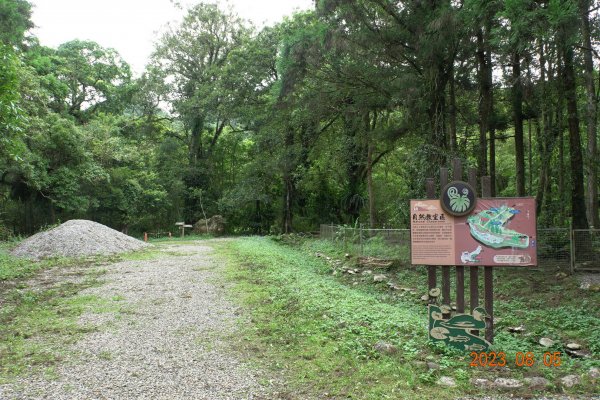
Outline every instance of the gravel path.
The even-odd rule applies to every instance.
[[[107,267],[106,284],[86,290],[80,294],[92,294],[107,298],[124,298],[121,302],[127,312],[116,313],[84,314],[81,323],[99,326],[99,331],[87,335],[75,345],[73,354],[57,367],[58,380],[48,380],[38,377],[29,377],[9,385],[0,386],[0,399],[259,399],[270,398],[268,389],[257,382],[263,375],[244,366],[233,352],[227,350],[225,338],[235,333],[236,309],[224,296],[224,284],[216,270],[220,266],[210,254],[213,249],[201,244],[196,245],[165,247],[170,253],[156,260],[120,262]]]

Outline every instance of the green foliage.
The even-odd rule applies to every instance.
[[[302,393],[306,391],[317,398],[327,392],[332,396],[351,396],[356,398],[375,399],[401,391],[405,397],[418,390],[416,398],[445,396],[456,397],[457,393],[444,391],[435,383],[440,376],[452,376],[457,380],[460,394],[491,395],[490,389],[475,389],[469,382],[471,378],[496,379],[497,371],[470,367],[470,356],[443,347],[429,346],[426,340],[426,310],[419,298],[427,289],[427,274],[425,268],[393,267],[385,272],[391,282],[417,291],[414,296],[392,291],[385,285],[374,285],[372,275],[331,274],[331,267],[324,257],[312,256],[317,252],[351,264],[344,256],[344,250],[331,241],[310,240],[295,235],[282,237],[278,244],[269,239],[251,238],[228,242],[221,250],[230,260],[228,275],[235,284],[236,299],[247,305],[253,324],[242,326],[240,346],[261,353],[260,361],[266,368],[283,369],[293,390]],[[575,278],[557,284],[553,271],[538,271],[498,269],[495,275],[497,297],[495,302],[496,334],[493,350],[505,352],[510,370],[505,371],[506,377],[543,376],[554,382],[566,374],[584,374],[593,366],[597,366],[597,336],[600,318],[592,305],[598,302],[600,294],[580,291]],[[592,353],[588,359],[571,358],[565,354],[564,344],[577,341]],[[533,352],[537,363],[526,369],[515,367],[516,352]],[[558,368],[545,367],[543,358],[546,351],[560,351],[562,365]],[[372,346],[380,340],[396,345],[398,352],[392,355],[379,354]],[[441,366],[439,371],[427,371],[417,365],[419,360],[433,361]],[[580,394],[594,393],[593,382],[585,381],[575,391]],[[548,350],[538,345],[540,337],[551,337],[558,343]],[[525,325],[525,334],[508,333],[507,327]],[[553,388],[543,392],[550,395]]]
[[[0,26],[2,27],[0,30],[0,48],[2,45],[11,46],[21,46],[25,33],[34,26],[31,20],[31,5],[28,1],[22,0],[0,0]]]
[[[78,294],[80,290],[98,285],[97,272],[91,272],[82,283],[76,284],[69,283],[59,284],[49,289],[33,290],[24,285],[17,289],[13,289],[3,293],[4,306],[0,312],[0,356],[3,361],[0,365],[0,383],[7,383],[24,374],[39,372],[51,373],[53,366],[63,358],[64,352],[68,351],[68,346],[80,338],[82,334],[90,331],[90,327],[79,325],[78,318],[83,312],[93,310],[105,302],[94,296]]]
[[[314,10],[297,13],[272,26],[257,31],[241,18],[215,4],[201,3],[190,8],[184,19],[161,36],[146,71],[136,80],[118,53],[95,42],[73,39],[55,49],[41,46],[35,37],[26,36],[31,24],[29,3],[22,0],[0,1],[0,60],[0,216],[19,232],[31,233],[44,224],[76,217],[95,219],[118,229],[159,230],[181,220],[192,223],[206,215],[223,214],[231,232],[269,233],[316,230],[320,223],[353,224],[357,223],[405,227],[408,222],[408,199],[425,197],[425,182],[458,155],[466,167],[476,166],[480,174],[494,173],[496,195],[515,196],[517,162],[526,177],[526,194],[540,199],[538,218],[542,226],[569,226],[574,192],[584,163],[591,178],[596,157],[590,153],[581,167],[567,168],[579,142],[593,144],[586,130],[581,140],[568,140],[578,129],[567,130],[574,109],[591,110],[598,101],[586,83],[598,73],[582,64],[586,49],[580,28],[584,14],[590,21],[590,37],[597,37],[598,1],[553,1],[541,4],[527,0],[452,3],[446,2],[318,1]],[[525,133],[532,137],[523,144],[515,144],[515,84],[520,82]],[[575,106],[567,114],[565,99],[565,51],[573,53]],[[495,134],[495,171],[491,171],[491,135]],[[515,56],[520,62],[520,80],[513,80]],[[488,89],[484,75],[487,67],[494,72]],[[595,115],[587,115],[586,126],[593,126]],[[461,198],[455,199],[457,208],[465,208]]]

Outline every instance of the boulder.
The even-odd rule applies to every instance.
[[[220,215],[215,215],[208,219],[202,219],[196,222],[193,226],[193,232],[197,234],[205,234],[222,235],[225,231],[226,222],[224,218]]]
[[[450,387],[454,387],[457,385],[455,380],[451,377],[443,376],[441,377],[440,377],[436,383],[440,386]]]

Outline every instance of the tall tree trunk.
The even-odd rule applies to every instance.
[[[368,208],[369,206],[369,225],[371,229],[375,229],[376,222],[375,213],[375,195],[373,185],[372,173],[373,161],[374,139],[372,135],[376,128],[378,123],[378,112],[374,110],[372,121],[370,116],[370,112],[366,113],[365,128],[366,129],[365,136],[367,143],[367,153],[366,170],[367,186],[369,201]]]
[[[204,123],[203,119],[198,117],[194,119],[192,123],[189,147],[189,165],[193,167],[197,166],[199,158],[201,158],[202,148],[201,136],[204,128]]]
[[[487,136],[490,131],[490,119],[493,105],[492,102],[492,82],[489,80],[491,69],[489,54],[486,50],[487,45],[486,40],[487,35],[481,27],[477,33],[477,58],[478,64],[479,102],[478,112],[479,114],[479,145],[477,153],[477,160],[478,176],[484,176],[488,174],[487,157]]]
[[[561,43],[564,66],[563,71],[563,86],[567,104],[569,139],[570,162],[571,172],[571,209],[573,228],[578,229],[586,229],[589,227],[586,216],[586,208],[584,190],[583,157],[582,153],[577,104],[577,99],[575,73],[573,63],[574,54],[572,47],[564,41]]]
[[[489,166],[490,182],[491,190],[490,194],[492,198],[496,196],[496,153],[495,142],[496,138],[495,133],[495,127],[492,125],[490,129],[489,152]]]
[[[372,159],[373,147],[372,143],[368,143],[367,168],[367,182],[369,201],[369,225],[371,229],[375,229],[375,202],[373,185],[372,174]]]
[[[584,71],[586,94],[586,123],[588,140],[587,157],[587,209],[588,221],[590,225],[600,229],[600,222],[598,212],[598,174],[596,165],[596,161],[598,156],[597,149],[597,114],[598,100],[595,87],[594,76],[594,71],[589,14],[590,0],[579,0],[579,7],[581,19],[583,43]]]
[[[520,56],[519,51],[514,51],[512,55],[512,78],[513,82],[512,87],[512,105],[514,129],[515,149],[516,183],[517,196],[521,197],[525,195],[525,168],[524,145],[523,120],[522,103],[523,92],[522,90]]]
[[[293,155],[294,133],[292,129],[288,126],[284,141],[285,149],[284,160],[283,183],[284,187],[283,198],[282,232],[286,234],[293,232],[293,208],[295,192],[293,173],[293,161],[292,159]]]
[[[449,142],[450,150],[453,154],[458,152],[457,141],[457,123],[456,104],[455,81],[455,69],[453,66],[450,72],[449,93],[449,103],[448,107],[449,123]]]
[[[445,63],[438,61],[437,65],[432,67],[431,73],[433,76],[430,83],[429,116],[430,120],[431,144],[435,147],[430,153],[429,159],[431,171],[427,171],[430,176],[441,166],[445,164],[445,151],[448,147],[446,135],[446,125],[445,121],[446,117],[446,88],[448,80],[447,74],[445,70]]]

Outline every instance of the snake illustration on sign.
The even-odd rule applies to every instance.
[[[489,315],[483,308],[479,307],[474,309],[472,314],[456,314],[447,319],[443,319],[443,311],[441,307],[430,303],[428,310],[429,322],[429,338],[434,342],[441,342],[458,350],[465,351],[477,351],[475,352],[487,351],[491,345],[488,341],[472,333],[473,330],[482,330],[486,328],[485,317]]]
[[[463,216],[472,212],[476,205],[477,199],[475,190],[468,183],[460,181],[454,181],[443,187],[442,194],[440,201],[443,209],[449,214],[455,216]]]

